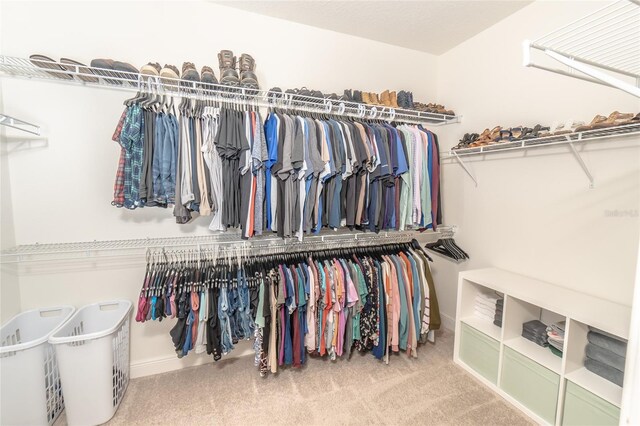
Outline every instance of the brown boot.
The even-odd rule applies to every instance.
[[[384,106],[389,107],[391,106],[390,95],[389,91],[387,89],[380,94],[380,104]]]
[[[380,105],[380,101],[377,93],[369,93],[369,97],[372,105]]]
[[[371,103],[370,99],[369,94],[368,92],[362,92],[362,102],[366,104],[370,104]]]
[[[397,95],[396,91],[392,91],[391,93],[390,91],[390,103],[392,108],[399,108],[399,106],[397,102]]]

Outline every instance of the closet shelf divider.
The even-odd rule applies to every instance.
[[[279,108],[292,112],[303,111],[365,119],[376,119],[414,124],[427,124],[431,126],[437,126],[457,123],[461,122],[461,116],[450,115],[407,109],[385,107],[341,100],[332,100],[311,96],[206,83],[120,71],[103,69],[87,66],[78,66],[53,62],[46,62],[47,68],[38,67],[30,59],[0,55],[0,77],[39,80],[51,82],[132,92],[143,91],[164,95],[202,100],[220,101],[235,105],[274,108]],[[34,62],[45,63],[41,59]]]

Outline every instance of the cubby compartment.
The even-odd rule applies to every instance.
[[[565,378],[570,382],[593,394],[604,401],[616,407],[620,407],[622,396],[622,387],[588,370],[584,365],[588,340],[589,326],[583,323],[575,320],[570,320],[568,336],[566,343],[567,350],[566,357]]]
[[[557,407],[560,376],[556,373],[526,356],[506,346],[504,352],[500,387],[508,394],[550,424],[554,423]]]
[[[557,374],[560,374],[562,365],[562,358],[556,355],[547,347],[540,346],[522,336],[522,327],[524,323],[533,320],[539,320],[547,325],[555,322],[566,321],[565,317],[535,305],[507,295],[505,302],[505,316],[503,320],[504,332],[504,345],[534,361]]]
[[[476,297],[482,293],[495,295],[503,298],[503,294],[484,286],[465,280],[462,286],[463,297],[460,299],[461,303],[460,307],[459,316],[461,321],[485,334],[491,338],[500,341],[502,330],[491,321],[485,318],[479,317],[474,311]]]
[[[613,426],[619,424],[620,412],[619,407],[609,402],[580,386],[567,379],[564,403],[564,411],[562,421],[562,425],[571,426]]]
[[[497,383],[500,345],[498,341],[468,325],[463,323],[461,327],[459,358],[475,371],[488,380],[495,384]]]

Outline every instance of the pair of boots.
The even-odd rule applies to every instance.
[[[246,87],[244,88],[260,89],[255,71],[255,61],[251,55],[245,54],[241,54],[239,62],[231,50],[221,50],[218,56],[220,71],[220,83],[224,85]],[[237,64],[240,72],[240,75],[236,69]]]
[[[376,93],[366,92],[362,92],[358,90],[355,90],[345,89],[343,99],[350,101],[364,103],[372,105],[379,105],[397,109],[399,107],[397,95],[395,91],[389,92],[391,91],[386,90],[379,95]]]

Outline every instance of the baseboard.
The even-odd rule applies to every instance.
[[[130,377],[135,378],[148,376],[200,365],[208,364],[213,362],[213,357],[205,353],[201,354],[194,354],[194,353],[182,358],[178,358],[174,356],[161,357],[132,363],[130,367]],[[247,349],[233,352],[222,359],[236,358],[253,355],[256,353],[248,347]]]
[[[455,331],[455,318],[441,312],[440,311],[441,323],[441,327],[443,327],[450,331]]]

